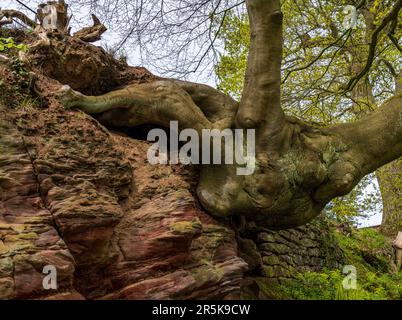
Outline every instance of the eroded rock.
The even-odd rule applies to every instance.
[[[164,298],[196,299],[239,297],[240,284],[248,265],[238,256],[235,232],[229,226],[216,221],[200,209],[193,193],[197,172],[191,168],[150,165],[146,160],[147,143],[109,132],[90,117],[80,112],[67,112],[55,106],[46,111],[30,108],[9,112],[9,116],[2,115],[2,157],[0,163],[2,199],[1,205],[0,280],[2,284],[2,298],[33,298],[152,299]],[[57,267],[59,288],[56,292],[42,289],[43,267],[49,264]]]

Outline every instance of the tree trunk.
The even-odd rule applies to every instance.
[[[402,226],[402,162],[400,159],[378,169],[376,173],[377,180],[380,187],[383,205],[382,232],[387,235],[394,236]],[[358,82],[352,92],[352,96],[355,105],[353,111],[357,117],[361,117],[367,113],[371,112],[376,103],[373,93],[373,85],[370,83],[368,75]],[[364,66],[361,61],[364,61],[364,57],[361,56],[362,52],[356,48],[351,48],[350,52],[354,58],[350,70],[352,74],[357,74]],[[363,14],[366,24],[370,30],[366,36],[369,43],[371,34],[375,29],[373,22],[375,18],[372,12],[366,9]],[[402,69],[400,75],[395,78],[395,93],[398,94],[402,93]]]
[[[68,29],[69,19],[67,9],[68,7],[64,1],[65,0],[59,0],[58,2],[50,1],[44,4],[40,4],[37,14],[38,19],[41,26],[46,30],[56,30],[63,34],[67,34],[69,30]]]
[[[381,168],[376,172],[380,187],[383,203],[383,213],[381,231],[386,235],[394,237],[398,232],[402,230],[402,159],[399,159]]]
[[[389,164],[388,164],[376,171],[376,173],[379,184],[383,202],[383,213],[381,231],[386,235],[394,237],[398,232],[402,230],[402,160],[401,158]],[[402,94],[402,70],[401,70],[395,84],[396,89],[396,94]]]

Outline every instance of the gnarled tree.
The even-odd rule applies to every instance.
[[[61,102],[67,107],[78,107],[86,112],[95,114],[102,123],[116,127],[136,126],[142,124],[152,124],[168,126],[171,120],[178,120],[180,128],[192,128],[199,130],[210,128],[256,129],[256,168],[253,174],[248,176],[238,176],[234,165],[203,165],[197,192],[201,203],[212,215],[223,217],[238,215],[246,219],[271,228],[287,228],[304,224],[317,216],[331,199],[348,193],[366,175],[387,163],[402,156],[402,97],[399,93],[389,100],[379,109],[357,122],[327,127],[316,126],[286,115],[281,106],[281,68],[283,39],[281,6],[279,0],[247,0],[246,4],[250,22],[250,45],[244,89],[239,103],[209,86],[182,81],[166,79],[149,76],[146,81],[129,85],[122,89],[116,90],[97,96],[88,96],[76,91],[102,93],[109,90],[92,89],[105,82],[105,77],[85,83],[69,81],[73,78],[64,74],[54,78],[74,88],[62,87],[59,93]],[[122,75],[126,76],[129,68],[115,61],[107,66],[117,72],[118,76],[109,75],[111,85],[106,87],[116,87],[124,83]],[[384,20],[385,26],[397,19],[402,7],[402,1],[398,1]],[[102,56],[96,49],[87,45],[88,49]],[[56,40],[49,45],[60,46]],[[77,40],[70,39],[70,44]],[[111,58],[105,55],[104,60]]]
[[[369,50],[363,50],[369,47],[372,35],[393,6],[395,1],[380,2],[372,0],[365,1],[357,11],[359,16],[358,27],[347,34],[342,22],[345,16],[338,16],[342,11],[338,3],[331,1],[322,1],[297,0],[284,2],[282,8],[284,15],[284,47],[282,71],[284,75],[282,83],[282,104],[285,111],[309,120],[328,125],[348,121],[353,121],[374,110],[395,93],[394,88],[400,87],[398,78],[401,68],[401,52],[391,39],[393,31],[396,39],[401,39],[401,28],[396,29],[397,21],[393,22],[389,31],[381,34],[376,45],[376,54],[367,74],[358,81],[351,92],[344,92],[342,86],[349,81],[351,75],[359,74],[366,64]],[[225,21],[220,37],[224,42],[225,52],[216,68],[219,79],[219,87],[225,92],[237,97],[241,95],[246,62],[249,45],[249,24],[247,15],[231,13]],[[380,202],[375,188],[373,176],[369,175],[347,196],[335,199],[327,208],[330,214],[337,214],[337,220],[351,219],[355,221],[376,212]],[[400,227],[397,222],[402,220],[400,216],[401,194],[400,178],[402,173],[398,159],[376,171],[383,201],[383,218],[382,229],[393,236]],[[367,188],[369,183],[373,188]]]

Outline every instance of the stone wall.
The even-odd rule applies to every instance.
[[[293,279],[297,274],[309,271],[316,272],[322,271],[325,268],[329,269],[342,268],[345,262],[344,256],[334,236],[334,231],[329,222],[324,217],[320,217],[307,225],[293,229],[277,231],[265,230],[258,232],[254,240],[246,239],[241,239],[239,242],[242,254],[240,255],[253,269],[249,271],[249,276],[245,278],[243,289],[243,294],[245,298],[258,298],[262,299],[271,298],[281,298],[278,286],[285,284]]]

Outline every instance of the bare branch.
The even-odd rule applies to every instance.
[[[92,14],[93,24],[94,25],[90,27],[86,27],[74,33],[73,36],[82,40],[82,41],[89,42],[93,42],[97,41],[101,39],[101,36],[107,29],[94,14]]]
[[[382,30],[392,21],[397,20],[399,12],[402,8],[402,0],[399,0],[393,8],[383,20],[380,25],[376,28],[371,37],[368,56],[367,61],[365,66],[357,75],[350,79],[343,93],[349,92],[349,91],[353,90],[354,86],[365,76],[370,69],[374,61],[376,48],[378,41],[379,36]]]
[[[77,8],[84,4],[88,6],[91,12],[95,13],[108,28],[117,35],[116,40],[113,45],[114,51],[123,50],[135,50],[146,65],[164,76],[172,76],[176,78],[197,77],[205,67],[212,71],[212,66],[217,62],[218,52],[222,49],[221,40],[217,35],[222,19],[230,12],[244,12],[244,0],[121,0],[117,1],[107,0],[69,0],[71,7]]]
[[[347,30],[340,36],[334,41],[321,50],[321,52],[311,61],[307,64],[307,65],[295,68],[288,71],[282,82],[282,84],[286,82],[290,75],[294,72],[301,71],[309,68],[310,67],[320,59],[326,51],[335,46],[346,36],[349,37],[351,33],[351,30]]]
[[[13,18],[17,19],[21,21],[28,26],[34,29],[37,25],[34,21],[29,18],[23,13],[19,11],[15,10],[0,10],[0,26],[3,25],[11,23]],[[2,19],[6,18],[6,20]]]
[[[395,36],[396,29],[398,20],[396,19],[392,21],[390,30],[388,34],[388,36],[397,49],[402,53],[402,46],[400,45],[399,44],[398,40]]]

